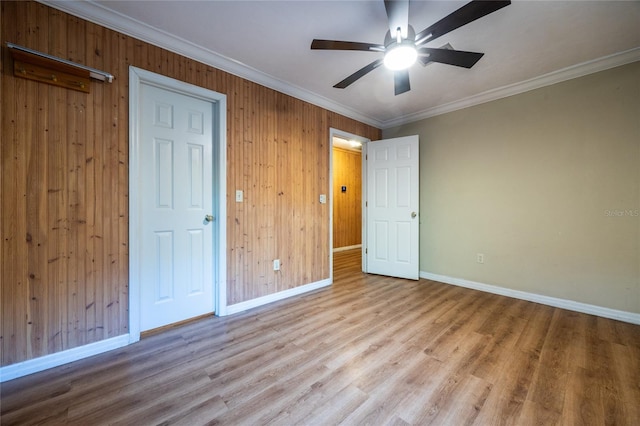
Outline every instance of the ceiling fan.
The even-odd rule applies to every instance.
[[[376,60],[357,71],[332,87],[343,89],[383,64],[394,71],[395,96],[410,91],[410,86],[408,68],[417,60],[424,66],[431,62],[436,62],[468,68],[472,67],[484,54],[443,48],[429,48],[426,44],[460,27],[509,5],[512,1],[488,1],[474,0],[427,28],[416,34],[412,26],[408,24],[409,10],[409,0],[384,0],[389,29],[386,33],[383,45],[359,42],[313,39],[310,49],[329,50],[348,50],[378,52],[384,53],[384,57]]]

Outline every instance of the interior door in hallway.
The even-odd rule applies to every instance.
[[[214,307],[213,276],[213,234],[212,230],[213,186],[212,178],[213,106],[210,102],[143,83],[141,87],[140,128],[141,152],[140,189],[141,232],[140,287],[141,294],[140,319],[141,332],[213,312]]]
[[[415,135],[405,137],[369,142],[367,148],[367,193],[366,232],[367,236],[366,259],[366,272],[402,278],[419,279],[419,137]]]

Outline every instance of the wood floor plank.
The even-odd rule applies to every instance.
[[[568,378],[568,383],[571,390],[567,392],[563,407],[561,420],[563,424],[605,424],[603,405],[600,396],[600,389],[598,381],[594,375],[589,371],[581,367],[577,367]]]
[[[302,420],[301,424],[324,424],[328,425],[341,423],[345,418],[366,400],[368,396],[354,385],[348,385],[331,396],[328,401],[314,409],[307,417]]]
[[[548,333],[541,350],[540,359],[528,398],[535,402],[546,410],[555,413],[559,416],[561,414],[567,390],[568,377],[572,360],[571,353],[568,349],[574,347],[572,343],[573,335],[568,311],[555,309]]]
[[[631,424],[640,424],[640,384],[640,347],[633,345],[627,346],[613,343],[611,346],[612,356],[612,363],[611,368],[616,377],[623,385],[615,387],[620,389],[621,394],[618,400],[624,408],[624,418],[630,419]],[[632,328],[624,327],[630,330]]]
[[[533,376],[539,361],[538,355],[515,348],[505,353],[503,364],[498,372],[494,372],[493,381],[493,388],[474,423],[478,425],[511,425],[518,424],[521,418],[523,409],[529,390]]]
[[[450,425],[472,425],[482,409],[487,398],[492,389],[492,384],[484,380],[471,375],[465,375],[454,389],[448,398],[442,401],[442,406],[438,407],[437,413],[434,416],[432,411],[429,411],[427,417],[419,419],[415,424]],[[427,421],[430,417],[431,421]]]
[[[300,424],[315,408],[324,404],[335,394],[350,384],[351,380],[343,369],[331,370],[322,365],[322,375],[318,375],[312,374],[309,378],[303,374],[296,376],[291,379],[297,383],[285,383],[284,386],[288,389],[286,398],[284,398],[285,403],[279,406],[277,412],[274,411],[272,416],[260,424],[285,425]]]
[[[417,424],[429,422],[437,416],[449,397],[459,385],[461,380],[468,375],[470,370],[478,360],[477,357],[487,345],[488,339],[484,336],[473,332],[463,340],[457,350],[452,351],[446,361],[441,360],[430,355],[418,367],[407,372],[407,379],[405,383],[406,391],[402,392],[404,396],[403,400],[398,406],[398,411],[402,419],[412,424]],[[437,360],[439,364],[434,364],[431,359]]]
[[[337,253],[334,257],[334,285],[224,318],[210,317],[164,330],[127,347],[1,384],[0,424],[5,425],[65,424],[118,425],[288,425],[364,424],[387,425],[458,425],[597,424],[640,425],[640,326],[559,309],[426,280],[412,281],[362,273],[360,250]]]
[[[345,424],[370,424],[374,425],[392,423],[399,421],[406,423],[404,419],[399,418],[399,413],[407,413],[400,406],[406,399],[407,394],[416,395],[414,389],[426,389],[425,383],[429,380],[429,376],[422,372],[429,371],[438,371],[443,364],[434,358],[424,354],[419,348],[405,350],[401,357],[395,358],[398,362],[389,362],[385,367],[383,380],[375,377],[364,378],[358,383],[358,387],[364,390],[368,389],[369,399],[354,411],[346,420]],[[398,389],[404,389],[404,392],[398,392]]]

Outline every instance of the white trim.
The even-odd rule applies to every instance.
[[[335,248],[333,250],[334,253],[339,252],[346,251],[354,249],[362,248],[362,244],[356,244],[358,245],[347,246]]]
[[[235,60],[159,29],[122,14],[108,9],[103,6],[92,1],[37,0],[44,4],[102,26],[173,52],[272,89],[364,123],[380,128],[381,122],[362,113],[298,86],[292,84]]]
[[[287,298],[305,293],[331,285],[331,279],[325,279],[317,282],[304,285],[261,297],[238,303],[233,305],[227,306],[227,314],[233,314],[241,312]]]
[[[598,316],[630,323],[640,325],[640,314],[636,313],[619,310],[553,297],[492,285],[456,278],[420,271],[420,277],[425,279],[467,288],[533,302],[564,309]]]
[[[214,240],[215,247],[218,256],[214,265],[215,270],[214,274],[216,294],[215,305],[215,311],[217,316],[227,316],[227,195],[227,105],[226,96],[223,95],[223,98],[218,100],[219,106],[217,111],[219,128],[217,135],[218,140],[217,153],[214,150],[214,163],[216,166],[217,174],[214,173],[214,187],[217,187],[218,196],[214,198],[214,211],[217,211],[218,216],[216,222],[217,241]]]
[[[368,192],[368,164],[367,166],[369,143],[362,144],[361,165],[361,193],[362,203],[361,236],[361,240],[363,249],[361,251],[361,270],[366,273],[368,269],[368,249],[367,251],[368,243],[367,225],[368,217],[368,198],[367,200]]]
[[[6,366],[0,368],[0,383],[21,377],[65,364],[122,347],[127,346],[130,342],[130,338],[128,334],[115,337],[44,356]]]
[[[381,123],[383,129],[406,124],[428,118],[481,104],[519,94],[565,81],[635,62],[640,60],[640,47],[639,47],[586,62],[548,73],[531,79],[490,90],[459,100],[393,119]]]
[[[139,131],[137,119],[132,121],[131,117],[139,115],[140,84],[138,75],[133,70],[130,66],[129,73],[129,168],[128,174],[129,182],[129,282],[128,291],[129,301],[129,321],[130,343],[140,341],[140,290],[137,277],[140,275],[139,268],[139,261],[137,253],[140,251],[139,242],[139,227],[133,224],[132,218],[138,217],[141,210],[139,203],[140,197],[138,189],[139,185],[133,183],[131,176],[137,176],[140,174],[138,164],[140,163],[139,150],[136,143],[136,147],[134,150],[134,142],[138,137]]]
[[[138,68],[129,66],[129,216],[130,220],[129,233],[129,317],[130,343],[140,340],[140,272],[138,267],[140,260],[139,234],[141,217],[139,178],[140,168],[139,126],[140,92],[140,84],[148,84],[204,100],[212,103],[214,127],[213,134],[214,156],[213,160],[214,172],[214,204],[212,213],[216,218],[214,225],[214,251],[217,255],[214,259],[214,309],[217,316],[227,315],[226,298],[226,141],[226,95]]]

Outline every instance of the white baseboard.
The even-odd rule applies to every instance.
[[[232,314],[244,311],[290,297],[308,292],[327,286],[331,285],[331,278],[304,285],[276,293],[228,306],[226,312],[228,314]]]
[[[135,342],[129,334],[123,335],[44,356],[29,360],[5,366],[0,368],[0,383],[45,370],[122,347]],[[227,315],[244,311],[256,307],[331,285],[331,279],[326,279],[298,287],[233,305],[227,307],[226,311]]]
[[[603,307],[569,300],[552,297],[486,284],[463,279],[450,277],[421,271],[420,277],[430,280],[491,293],[538,303],[546,305],[607,318],[640,325],[640,314]]]
[[[0,367],[0,383],[11,380],[68,363],[102,353],[128,345],[130,343],[129,334],[119,336],[48,355],[33,359],[9,365],[4,367]]]
[[[361,248],[363,246],[360,244],[357,245],[347,246],[335,248],[333,248],[333,252],[339,252],[344,251]]]
[[[640,325],[640,314],[624,311],[552,297],[451,277],[421,271],[419,277],[439,282],[529,301],[556,307]],[[131,343],[129,334],[126,334],[112,338],[33,359],[6,366],[0,368],[0,383],[28,375],[122,347]],[[227,307],[227,314],[233,314],[331,285],[331,279],[326,279],[273,294],[232,305]]]

